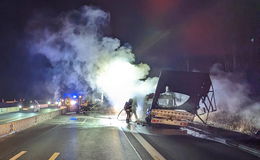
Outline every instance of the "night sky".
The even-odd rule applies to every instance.
[[[27,97],[33,97],[42,98],[46,91],[44,84],[48,82],[50,77],[46,76],[52,67],[48,59],[41,55],[30,55],[28,49],[30,34],[36,26],[31,25],[34,18],[38,16],[43,20],[41,21],[48,23],[49,17],[56,17],[71,10],[78,9],[84,5],[88,5],[95,6],[110,13],[111,19],[110,25],[104,29],[105,35],[118,38],[123,44],[127,43],[131,45],[135,54],[138,62],[144,62],[151,66],[153,75],[157,75],[162,68],[169,68],[177,70],[185,70],[187,61],[189,60],[191,69],[207,72],[214,63],[224,63],[224,59],[235,53],[240,58],[237,62],[242,70],[251,63],[251,59],[255,59],[253,52],[252,54],[253,47],[250,38],[259,36],[260,20],[260,0],[254,0],[179,0],[86,0],[2,0],[0,3],[0,17],[1,21],[0,30],[0,98]],[[256,41],[254,45],[258,45],[260,41]]]

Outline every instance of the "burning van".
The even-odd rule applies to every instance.
[[[160,75],[156,90],[152,97],[146,100],[151,103],[147,113],[146,121],[150,124],[181,126],[186,126],[193,121],[196,115],[201,121],[205,123],[205,120],[200,119],[200,115],[204,114],[208,114],[211,112],[216,111],[216,107],[213,87],[208,73],[190,72],[173,71],[167,70],[163,70]]]

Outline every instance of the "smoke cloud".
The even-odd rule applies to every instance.
[[[125,101],[132,97],[141,96],[154,92],[158,79],[159,78],[148,78],[150,67],[145,63],[135,64],[135,57],[130,46],[121,44],[119,39],[104,36],[103,29],[109,24],[110,18],[110,14],[94,7],[84,6],[78,10],[71,11],[62,15],[54,20],[50,24],[33,31],[33,37],[30,45],[31,52],[45,55],[50,61],[53,67],[52,73],[49,75],[52,76],[52,81],[47,88],[57,96],[69,90],[77,91],[81,94],[87,94],[89,90],[102,92],[114,107],[122,107]]]
[[[211,69],[211,77],[213,85],[215,89],[216,102],[218,107],[218,111],[210,116],[210,121],[222,127],[247,133],[254,133],[258,129],[260,129],[260,103],[250,98],[250,87],[247,83],[245,79],[244,74],[240,73],[228,73],[223,71],[220,64],[215,64]]]

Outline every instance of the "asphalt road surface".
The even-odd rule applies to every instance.
[[[50,112],[57,110],[58,109],[54,107],[50,107],[48,108],[42,108],[40,111],[40,112],[25,111],[15,112],[3,114],[0,114],[0,124],[2,124],[14,121],[19,120],[26,118],[32,117],[39,114]]]
[[[0,139],[0,160],[7,160],[9,159],[14,160],[75,160],[121,160],[125,159],[130,160],[168,159],[173,160],[255,160],[259,158],[236,148],[230,147],[220,143],[205,139],[203,136],[185,129],[178,130],[174,129],[154,128],[138,125],[134,123],[126,125],[124,121],[117,120],[114,116],[96,115],[82,116],[84,115],[62,115],[41,124],[37,126],[15,134]]]

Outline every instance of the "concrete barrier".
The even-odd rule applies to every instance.
[[[48,104],[40,104],[40,108],[47,108],[48,106]]]
[[[18,112],[19,111],[19,107],[18,106],[15,106],[11,107],[4,107],[0,108],[0,114],[9,113],[14,112]],[[47,108],[48,106],[48,104],[40,104],[40,108]]]
[[[17,106],[13,107],[1,108],[0,109],[0,114],[8,113],[12,112],[16,112],[19,111],[19,107]]]
[[[18,132],[25,129],[29,128],[47,120],[51,119],[57,116],[65,113],[66,112],[65,109],[59,109],[59,110],[42,114],[27,118],[16,121],[10,122],[5,124],[1,124],[0,127],[0,137],[13,133]]]
[[[5,123],[7,124],[1,124],[0,127],[0,136],[6,135],[12,133],[11,129],[12,129],[13,126],[10,126],[13,124],[9,123]]]

